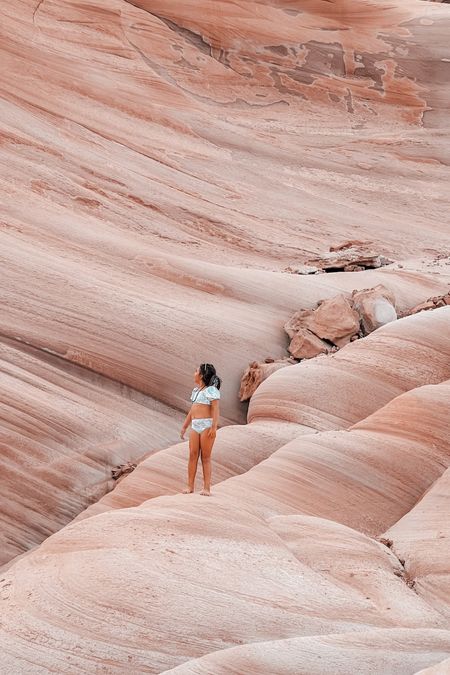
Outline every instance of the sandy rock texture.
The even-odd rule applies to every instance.
[[[346,634],[334,635],[322,637],[306,637],[259,643],[216,652],[165,672],[175,675],[207,675],[213,672],[219,675],[244,672],[286,675],[348,675],[356,665],[375,675],[385,675],[391,673],[412,674],[420,662],[436,661],[447,649],[448,635],[447,631],[437,631],[392,629],[388,630],[382,629],[375,632],[365,632],[350,636]],[[419,672],[440,675],[446,675],[449,670],[441,670],[446,664],[439,664]]]
[[[448,672],[449,630],[450,305],[429,299],[448,297],[450,280],[448,89],[450,9],[446,3],[396,0],[17,0],[0,4],[0,672],[10,675],[105,673],[357,673],[381,675]],[[220,428],[213,456],[213,496],[179,495],[185,479],[187,443],[178,442],[196,365],[213,361],[223,379]],[[355,297],[366,304],[368,337],[348,343],[357,321],[336,332],[343,317],[338,307],[319,340],[342,340],[340,351],[278,369],[289,348],[284,326],[292,315],[338,298],[342,304]],[[250,362],[259,364],[274,359],[248,376],[249,405],[239,400],[240,379]],[[418,311],[398,321],[382,299],[354,294],[375,287],[399,316]],[[114,486],[113,468],[138,464]],[[322,268],[319,274],[288,274],[312,265]]]
[[[450,373],[448,354],[450,349],[450,310],[441,310],[436,313],[402,319],[396,326],[395,334],[391,336],[394,326],[386,326],[358,344],[353,343],[339,354],[283,369],[282,373],[270,376],[253,397],[249,410],[249,423],[244,426],[231,425],[219,430],[215,447],[213,482],[220,482],[235,475],[243,474],[270,456],[289,442],[315,441],[328,436],[310,436],[316,432],[348,429],[353,425],[358,429],[358,424],[383,434],[386,426],[395,434],[395,427],[399,418],[406,428],[412,416],[410,408],[418,398],[424,407],[424,415],[422,436],[427,444],[436,434],[440,444],[449,430],[445,421],[448,402],[448,388],[443,384],[436,388],[414,389],[423,382],[438,383],[446,379]],[[185,478],[187,447],[185,442],[163,450],[143,460],[130,477],[80,515],[79,519],[113,508],[135,506],[152,497],[179,491]],[[378,382],[372,378],[371,386],[363,400],[358,382],[368,372],[376,371],[371,362],[375,355],[386,367],[377,369]],[[285,408],[264,405],[264,399],[281,402],[284,391],[291,401],[296,401],[297,418],[292,420],[291,407],[285,419]],[[431,327],[432,335],[441,334],[441,340],[428,347],[424,343]],[[292,495],[303,494],[297,488],[299,476],[292,474]],[[415,369],[407,371],[405,365],[414,353]],[[356,448],[361,442],[359,434],[354,434]],[[405,392],[409,392],[405,399],[396,397]],[[348,435],[342,438],[344,445],[348,445]],[[258,392],[263,403],[257,404]],[[377,420],[370,428],[372,416]],[[380,407],[380,423],[377,416]],[[397,358],[401,352],[404,358]],[[264,471],[264,463],[259,469]]]
[[[69,522],[82,510],[113,488],[112,468],[131,459],[139,459],[168,445],[177,434],[183,416],[166,405],[102,376],[61,360],[53,355],[5,338],[0,338],[0,406],[2,413],[0,423],[1,518],[0,541],[0,566],[32,547]]]
[[[450,668],[450,659],[446,659],[440,663],[420,671],[417,675],[445,675],[449,672]]]
[[[301,433],[248,470],[220,482],[209,499],[196,495],[155,496],[138,506],[117,508],[74,522],[6,570],[2,584],[2,644],[9,645],[4,658],[5,667],[25,668],[31,658],[38,668],[50,669],[64,656],[66,672],[92,668],[94,663],[108,659],[110,672],[121,672],[127,667],[138,672],[157,672],[220,650],[219,662],[227,669],[228,647],[248,646],[235,657],[247,659],[250,672],[271,672],[278,648],[291,673],[306,648],[312,664],[327,654],[326,668],[345,668],[351,656],[380,671],[402,661],[404,673],[442,661],[450,652],[448,620],[441,608],[411,587],[411,573],[393,549],[377,540],[410,511],[450,464],[448,364],[442,357],[443,343],[436,345],[437,359],[427,348],[423,326],[432,318],[450,321],[450,310],[442,309],[402,319],[397,326],[416,338],[419,374],[421,347],[428,380],[437,382],[413,388],[408,377],[400,385],[410,384],[408,392],[394,396],[389,403],[346,430]],[[254,658],[252,643],[267,641],[268,633],[276,641],[310,637],[315,647],[297,641],[265,646]],[[391,323],[362,342],[368,350],[377,351],[376,337],[393,329]],[[38,652],[31,640],[38,616],[43,649]],[[76,579],[77,592],[69,623],[63,621]],[[106,604],[112,621],[93,620],[96,612]],[[120,488],[136,482],[139,468],[121,482]],[[280,376],[301,365],[279,371],[266,380],[266,387]],[[372,628],[390,629],[384,636],[380,650],[380,633],[369,633]],[[331,642],[327,648],[318,637],[328,635]],[[250,435],[254,422],[240,429]],[[195,641],[192,637],[192,616],[196,622]],[[83,634],[83,650],[75,649]],[[345,348],[356,353],[357,342]],[[118,589],[127,587],[126,601]],[[47,602],[52,592],[58,600]],[[364,650],[371,652],[368,662]]]
[[[405,571],[414,583],[414,588],[418,594],[426,598],[428,602],[438,608],[440,612],[449,617],[450,613],[449,601],[450,593],[449,546],[448,541],[450,534],[449,530],[450,496],[449,490],[450,476],[450,471],[446,470],[444,474],[437,479],[416,506],[391,528],[387,532],[385,536],[392,541],[392,549],[404,562]]]
[[[297,362],[292,358],[276,359],[269,358],[262,362],[257,362],[255,361],[249,364],[242,377],[239,390],[239,399],[242,401],[248,401],[261,383],[274,372],[289,365],[293,365]]]

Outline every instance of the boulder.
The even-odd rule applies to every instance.
[[[445,306],[450,305],[450,292],[445,295],[433,297],[432,300],[436,308]]]
[[[379,327],[397,319],[397,314],[395,306],[395,297],[388,289],[381,285],[379,285],[371,289],[366,289],[359,291],[354,291],[352,295],[353,307],[359,314],[364,335],[368,335]]]
[[[308,265],[314,266],[320,269],[328,271],[337,271],[351,268],[353,266],[362,267],[363,269],[370,268],[377,268],[381,266],[381,256],[375,251],[364,245],[358,244],[347,247],[333,250],[315,259],[308,261]]]
[[[360,321],[359,314],[353,309],[350,300],[341,294],[333,298],[323,301],[316,310],[309,315],[305,320],[305,326],[313,333],[320,338],[330,341],[339,347],[342,347],[348,343],[354,335],[358,334],[360,329]]]
[[[329,345],[306,328],[300,328],[300,330],[294,335],[288,348],[292,356],[297,359],[307,359],[312,358],[321,354],[327,353],[331,350],[331,345]]]
[[[307,319],[312,315],[314,310],[306,309],[308,310],[300,310],[294,313],[290,318],[284,325],[284,328],[288,335],[291,339],[301,330],[305,328]]]
[[[245,401],[251,398],[251,397],[262,382],[274,372],[279,369],[296,363],[294,359],[288,358],[276,360],[274,359],[267,359],[263,362],[259,362],[255,361],[249,364],[241,379],[239,394],[240,401]]]
[[[115,467],[111,470],[113,480],[119,481],[122,478],[130,473],[136,469],[137,463],[128,462],[127,463],[119,465]]]
[[[419,312],[428,310],[435,309],[435,304],[432,300],[428,300],[426,301],[421,303],[413,308],[409,311],[409,314],[414,314],[419,313]]]
[[[406,311],[406,315],[411,315],[423,311],[434,309],[450,305],[450,291],[447,294],[430,298],[426,301],[419,304],[414,307],[407,312]]]

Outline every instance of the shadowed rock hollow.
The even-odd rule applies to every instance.
[[[449,6],[438,2],[367,0],[134,0],[18,0],[0,5],[0,466],[2,470],[0,501],[0,671],[7,673],[328,673],[447,673],[450,654],[449,610],[450,306],[396,320],[333,353],[268,372],[247,405],[239,402],[239,380],[250,363],[285,359],[289,342],[283,327],[294,313],[315,308],[319,301],[382,285],[400,315],[449,290]],[[220,429],[213,457],[214,496],[181,495],[188,444],[177,442],[195,367],[201,361],[213,362],[224,379]],[[346,240],[355,240],[392,262],[379,269],[307,275],[285,273],[326,258]],[[139,465],[113,488],[112,469],[129,462]]]

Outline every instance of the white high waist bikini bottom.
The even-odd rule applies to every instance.
[[[191,429],[200,434],[201,433],[212,426],[213,422],[213,418],[199,418],[191,420]]]

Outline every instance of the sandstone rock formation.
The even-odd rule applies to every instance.
[[[242,377],[239,392],[239,400],[244,401],[249,400],[256,390],[258,386],[274,372],[279,369],[295,363],[295,360],[286,358],[284,359],[267,359],[263,362],[251,362]]]
[[[408,314],[414,314],[419,312],[446,306],[450,305],[450,291],[444,295],[434,297],[429,299],[422,303],[420,303],[409,311]]]
[[[315,310],[301,310],[297,312],[284,324],[284,328],[291,340],[288,349],[291,355],[298,360],[307,359],[336,350],[361,336],[367,335],[383,325],[397,319],[394,294],[382,285],[376,287],[353,292],[350,298],[341,294],[328,300],[321,301]],[[445,306],[445,302],[441,301],[432,307]]]
[[[284,328],[291,340],[288,349],[293,357],[300,360],[312,358],[319,355],[328,353],[338,346],[344,346],[358,333],[360,326],[359,314],[353,310],[352,303],[343,294],[331,299],[322,301],[315,310],[301,310],[297,312],[284,324]]]
[[[450,570],[448,565],[450,526],[448,516],[450,512],[450,472],[448,468],[436,481],[413,509],[408,513],[385,534],[392,539],[394,553],[404,561],[405,571],[414,582],[414,588],[417,593],[426,599],[428,603],[434,606],[445,616],[450,617],[450,606],[448,600],[450,596]]]
[[[135,508],[124,508],[84,520],[62,530],[8,570],[2,583],[4,628],[0,638],[8,647],[3,656],[4,667],[22,667],[30,657],[38,667],[51,668],[61,649],[70,656],[70,668],[87,668],[99,658],[108,658],[112,672],[128,667],[137,671],[160,672],[183,661],[253,640],[271,631],[276,640],[292,640],[288,645],[278,644],[286,664],[296,664],[303,656],[307,634],[316,646],[309,658],[313,660],[327,654],[327,668],[337,662],[343,673],[348,661],[345,645],[359,645],[361,663],[367,649],[374,668],[399,663],[399,655],[385,656],[400,644],[405,673],[443,660],[449,652],[447,619],[412,590],[401,578],[401,565],[392,552],[366,535],[381,533],[404,514],[450,460],[446,423],[450,389],[445,384],[423,387],[399,397],[348,432],[323,433],[294,440],[253,469],[217,485],[215,497],[208,500],[196,495],[158,497]],[[251,644],[243,654],[251,669],[269,673],[275,657],[272,649],[259,651],[254,663]],[[86,638],[92,612],[107,600],[116,618],[114,622],[99,622]],[[36,652],[35,644],[22,639],[33,627],[36,615],[41,617],[40,634],[46,649]],[[72,580],[82,550],[84,573],[77,576],[77,602],[74,606]],[[72,598],[71,624],[64,623],[68,598]],[[75,648],[82,634],[89,647],[78,654]],[[196,616],[196,642],[183,637],[192,634],[192,615]],[[128,603],[115,590],[126,584]],[[333,544],[341,551],[339,559],[328,555]],[[48,614],[48,594],[58,598]],[[421,314],[398,324],[418,323]],[[398,420],[409,419],[399,436]],[[28,596],[27,612],[16,613]],[[372,628],[384,628],[383,641],[379,632],[369,633]],[[279,377],[302,365],[278,371]],[[62,576],[60,567],[63,557],[68,562]],[[425,415],[413,415],[419,403]],[[132,610],[134,622],[124,620]],[[219,665],[227,654],[221,650]],[[122,484],[136,476],[136,470]]]
[[[322,301],[316,311],[312,312],[305,322],[309,330],[320,338],[325,339],[339,347],[344,347],[359,330],[360,320],[358,313],[352,307],[348,299],[342,294],[331,299]]]
[[[448,632],[436,630],[381,629],[376,631],[360,632],[356,635],[345,634],[295,638],[266,642],[260,642],[213,652],[204,657],[190,661],[175,668],[165,671],[166,675],[208,675],[212,673],[219,675],[227,675],[231,672],[239,673],[243,672],[286,675],[346,675],[353,670],[356,664],[374,675],[385,675],[393,672],[408,675],[423,663],[436,662],[447,650]],[[447,675],[448,660],[445,666],[440,664],[420,671],[421,675]]]
[[[183,416],[169,407],[115,382],[60,359],[55,356],[8,339],[0,338],[0,402],[2,413],[0,424],[1,522],[0,535],[0,565],[40,543],[48,536],[71,521],[80,511],[99,499],[113,487],[112,470],[117,464],[139,459],[174,442]]]
[[[249,423],[244,426],[229,426],[219,431],[215,449],[215,461],[214,482],[220,482],[235,475],[243,474],[295,438],[324,430],[345,429],[360,422],[401,394],[413,390],[423,381],[440,382],[447,379],[450,371],[447,357],[449,314],[442,312],[426,316],[427,320],[434,318],[433,325],[418,317],[404,319],[395,324],[395,335],[388,336],[394,325],[384,327],[368,338],[357,344],[352,344],[336,355],[286,368],[267,379],[251,399],[248,415]],[[184,479],[187,444],[178,445],[156,453],[142,461],[135,472],[117,488],[88,509],[80,518],[114,508],[135,506],[152,497],[177,492]],[[431,349],[424,344],[428,328],[437,333],[442,333],[442,340]],[[366,372],[374,372],[368,396],[361,397],[362,384]],[[418,380],[414,380],[406,366],[414,356]],[[290,403],[284,406],[269,405],[269,401],[281,400],[283,392]],[[397,358],[409,341],[409,348],[403,359]],[[374,355],[385,368],[373,368]],[[298,412],[294,419],[292,413],[292,402]],[[400,414],[398,404],[394,410],[394,416]],[[331,394],[339,389],[339,397]],[[428,408],[433,408],[433,398]],[[441,432],[447,428],[444,423]]]
[[[238,399],[240,379],[248,363],[287,357],[283,324],[296,311],[381,285],[393,294],[398,315],[449,292],[450,268],[433,262],[450,251],[448,224],[448,4],[413,0],[304,0],[220,0],[20,0],[0,5],[0,294],[0,524],[2,573],[0,579],[0,673],[158,673],[165,672],[332,673],[445,673],[450,655],[448,620],[448,515],[450,307],[431,301],[434,309],[384,325],[337,352],[267,373],[274,365],[252,374],[263,378],[246,408]],[[213,455],[213,497],[178,494],[185,477],[187,443],[177,443],[196,364],[212,360],[224,378],[219,434]],[[321,274],[284,274],[320,258],[336,241]],[[128,463],[137,468],[114,482],[111,471]],[[330,272],[330,261],[344,263],[345,273]],[[359,259],[345,258],[351,249],[364,249]],[[378,311],[372,310],[371,325],[380,325]],[[399,267],[382,265],[394,257]]]
[[[361,326],[364,334],[367,335],[380,327],[397,319],[397,313],[395,307],[395,296],[387,289],[380,284],[377,288],[358,291],[354,291],[352,295],[352,305],[360,316]]]
[[[358,271],[373,268],[378,268],[382,266],[382,256],[377,253],[363,242],[351,241],[330,247],[330,252],[309,261],[310,264],[326,272],[333,271]]]
[[[450,659],[446,659],[440,663],[425,669],[421,670],[417,675],[445,675],[449,672],[450,664]]]
[[[329,353],[331,350],[331,345],[320,339],[311,331],[306,328],[301,327],[295,334],[292,339],[288,348],[289,351],[292,356],[297,359],[307,359],[312,358],[321,354]]]

